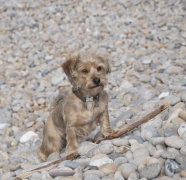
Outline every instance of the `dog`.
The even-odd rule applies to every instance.
[[[87,137],[96,127],[97,123],[100,125],[102,134],[105,136],[109,135],[114,132],[110,125],[108,111],[108,100],[109,100],[107,92],[104,89],[107,83],[107,79],[106,75],[110,72],[110,68],[108,56],[104,54],[95,52],[88,52],[84,53],[75,53],[69,56],[69,58],[61,65],[68,79],[72,85],[72,88],[67,91],[59,93],[59,94],[54,100],[51,105],[51,109],[46,123],[44,127],[43,134],[43,140],[41,145],[38,150],[38,154],[41,160],[45,161],[50,154],[54,152],[59,152],[66,147],[67,156],[68,155],[76,151],[80,140]]]

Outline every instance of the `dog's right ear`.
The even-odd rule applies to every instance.
[[[80,57],[80,54],[78,53],[79,54],[75,53],[77,54],[72,54],[68,57],[67,61],[62,64],[62,67],[69,80],[72,84],[73,80],[73,78],[75,75],[74,73],[76,72],[74,71],[76,68],[77,63]]]

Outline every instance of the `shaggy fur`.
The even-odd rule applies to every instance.
[[[41,160],[45,161],[49,155],[53,152],[57,151],[60,152],[65,146],[67,154],[72,153],[77,150],[79,140],[88,136],[92,130],[94,130],[97,124],[101,125],[101,130],[104,136],[106,136],[113,132],[110,126],[108,112],[108,94],[104,91],[104,87],[107,83],[106,73],[109,73],[110,69],[107,56],[102,54],[94,53],[88,53],[84,54],[79,54],[71,55],[67,61],[61,65],[64,71],[72,85],[73,88],[68,91],[59,94],[54,100],[51,106],[51,110],[46,123],[44,127],[43,134],[43,141],[41,146],[38,150],[38,154]],[[91,97],[98,97],[98,99],[90,102],[84,102],[81,98]],[[77,93],[80,97],[75,94]]]

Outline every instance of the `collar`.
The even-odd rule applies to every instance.
[[[94,100],[95,104],[95,107],[99,107],[98,100],[99,102],[99,94],[95,95],[96,96],[91,96],[85,97],[77,90],[72,89],[72,92],[81,100],[85,103],[89,102],[93,102]]]

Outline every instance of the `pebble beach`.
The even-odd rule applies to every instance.
[[[42,162],[38,159],[37,150],[42,141],[43,127],[49,113],[50,103],[61,89],[69,88],[70,84],[66,76],[62,70],[61,65],[66,59],[66,51],[96,49],[109,53],[111,72],[108,76],[108,84],[105,88],[109,95],[109,112],[110,122],[113,129],[121,129],[138,120],[165,102],[169,102],[169,108],[151,120],[116,139],[103,141],[99,144],[94,143],[100,130],[98,126],[90,135],[89,140],[79,144],[78,151],[80,157],[74,160],[65,160],[52,169],[35,172],[29,177],[25,178],[31,180],[143,180],[186,180],[186,0],[99,0],[84,0],[80,1],[72,0],[37,0],[0,0],[0,180],[13,180],[28,169],[39,167]],[[64,153],[53,152],[48,158],[47,162],[63,157]]]

